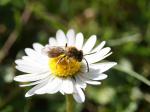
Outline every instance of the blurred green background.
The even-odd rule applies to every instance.
[[[86,97],[85,103],[75,105],[76,112],[150,112],[150,82],[147,80],[150,80],[150,0],[0,0],[0,112],[65,112],[65,97],[59,93],[51,95],[46,95],[34,96],[30,98],[25,98],[24,95],[29,88],[20,88],[18,83],[13,81],[13,77],[20,74],[15,68],[14,60],[20,58],[24,53],[24,48],[28,47],[32,47],[32,43],[38,42],[44,45],[47,43],[50,36],[55,36],[55,34],[58,29],[62,29],[66,32],[69,28],[73,28],[77,32],[83,32],[86,38],[93,34],[97,34],[99,43],[104,40],[107,41],[107,46],[112,47],[113,53],[107,60],[119,62],[117,66],[105,73],[109,76],[106,80],[102,81],[102,85],[98,86],[88,86],[85,91]]]

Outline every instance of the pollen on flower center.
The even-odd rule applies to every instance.
[[[68,59],[68,57],[59,56],[59,57],[54,58],[50,58],[49,63],[49,67],[52,73],[53,74],[59,77],[67,77],[71,76],[70,77],[75,75],[80,69],[81,65],[81,63],[72,58]]]

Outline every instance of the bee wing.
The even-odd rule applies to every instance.
[[[46,54],[47,56],[49,49],[50,51],[50,49],[49,45],[47,45],[42,49],[41,53],[42,51],[42,54]]]
[[[57,57],[64,53],[64,48],[59,46],[54,46],[46,45],[45,48],[42,49],[42,52],[52,58]]]
[[[52,47],[48,53],[48,56],[54,58],[52,57],[57,57],[61,55],[62,54],[64,54],[64,49],[60,47],[53,47],[53,49]]]

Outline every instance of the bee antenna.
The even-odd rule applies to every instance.
[[[87,65],[87,70],[89,73],[89,65],[87,60],[85,59],[87,58],[83,58],[85,61]]]

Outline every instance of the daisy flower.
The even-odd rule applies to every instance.
[[[79,33],[75,34],[74,29],[69,29],[66,35],[62,30],[58,30],[56,33],[56,38],[52,37],[49,38],[49,42],[50,43],[45,46],[42,45],[38,43],[34,43],[33,45],[33,49],[29,48],[25,49],[26,56],[23,56],[22,59],[19,59],[15,61],[16,65],[16,69],[17,69],[25,74],[14,77],[14,80],[22,83],[21,87],[31,86],[35,86],[29,90],[25,95],[25,97],[29,97],[36,94],[53,94],[59,92],[63,94],[63,95],[68,94],[72,94],[74,98],[77,102],[81,103],[85,101],[85,96],[83,91],[86,88],[87,84],[96,85],[98,85],[102,83],[100,81],[107,78],[107,76],[104,72],[106,71],[115,65],[116,65],[116,62],[102,62],[102,60],[112,54],[111,49],[110,47],[104,47],[105,43],[105,41],[101,42],[98,46],[95,46],[97,38],[96,35],[92,35],[85,43],[84,41],[84,37],[82,33]]]

